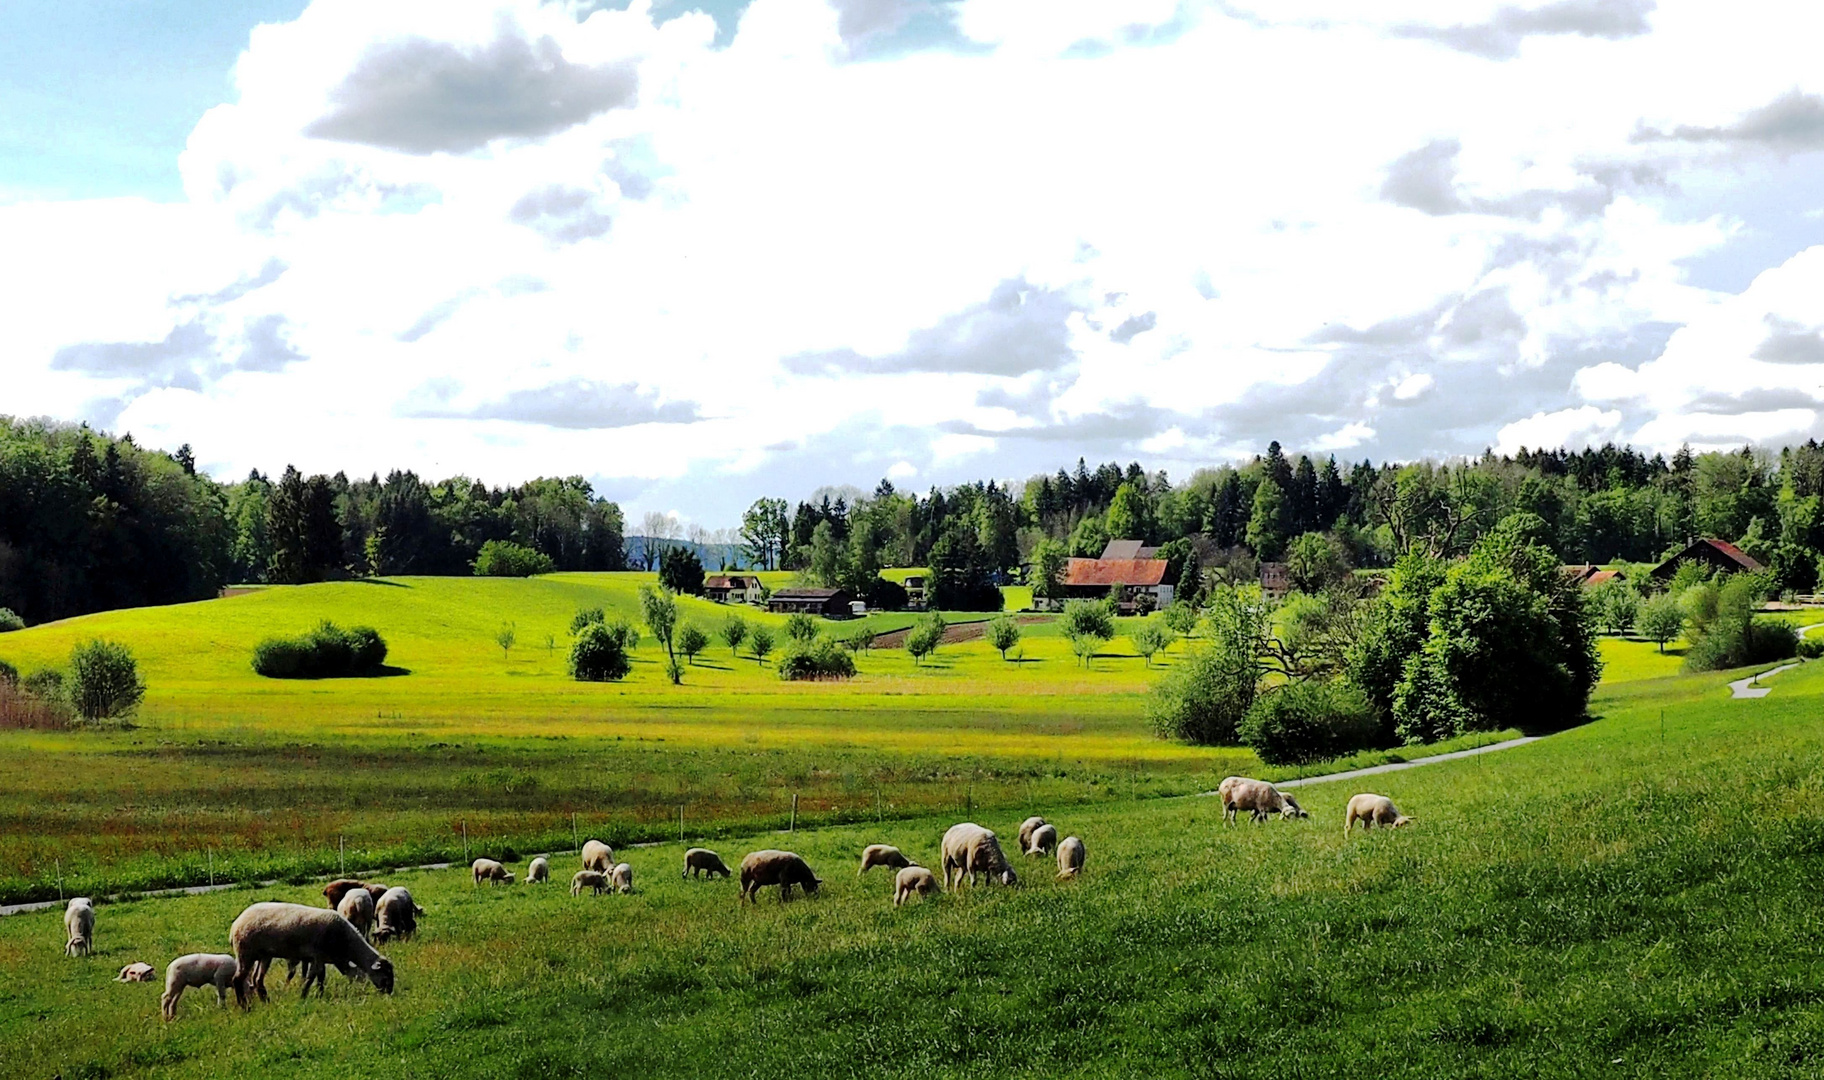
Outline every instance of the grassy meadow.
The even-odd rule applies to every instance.
[[[1824,665],[1778,676],[1770,698],[1730,701],[1726,673],[1625,679],[1597,691],[1597,721],[1516,750],[1299,792],[1312,820],[1225,827],[1216,801],[1196,798],[1057,805],[1043,797],[974,815],[1006,836],[1034,809],[1088,843],[1084,878],[1059,884],[1040,860],[1019,860],[1026,886],[945,896],[894,911],[887,874],[854,875],[860,846],[891,841],[928,864],[954,812],[715,841],[731,865],[748,849],[784,845],[805,854],[827,882],[818,898],[741,909],[730,881],[679,881],[677,843],[620,851],[637,868],[635,896],[572,899],[562,885],[474,890],[460,870],[396,874],[428,911],[419,939],[387,948],[399,975],[391,998],[333,976],[328,997],[302,1004],[283,990],[245,1016],[192,991],[176,1024],[156,1023],[158,986],[111,983],[121,964],[225,947],[227,923],[255,898],[314,899],[315,884],[101,906],[95,958],[66,961],[56,912],[0,919],[0,1041],[8,1075],[172,1077],[243,1068],[294,1076],[838,1075],[1572,1077],[1791,1077],[1824,1072],[1824,743],[1818,736]],[[1341,806],[1356,790],[1383,791],[1417,820],[1411,828],[1343,838]]]

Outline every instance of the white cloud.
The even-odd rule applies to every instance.
[[[1549,412],[1540,412],[1502,427],[1496,435],[1495,448],[1498,453],[1512,453],[1523,447],[1538,448],[1564,447],[1579,448],[1613,439],[1622,419],[1618,410],[1602,410],[1590,405]]]
[[[1421,372],[1404,377],[1393,387],[1393,396],[1395,400],[1408,401],[1418,398],[1431,388],[1435,382],[1435,377],[1429,373]]]

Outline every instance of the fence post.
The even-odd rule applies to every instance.
[[[209,868],[209,881],[212,888],[215,884],[215,876],[213,864],[213,853],[212,849],[207,849]]]
[[[790,826],[788,828],[788,832],[795,832],[795,824],[798,811],[799,795],[794,793],[792,797]]]
[[[573,851],[580,852],[580,835],[578,831],[577,816],[573,811],[572,818],[573,844]]]

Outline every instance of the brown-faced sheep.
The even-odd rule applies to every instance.
[[[377,902],[389,888],[385,884],[363,882],[355,879],[338,879],[325,886],[323,893],[331,909],[338,908],[345,895],[352,889],[364,889]]]
[[[925,867],[913,865],[900,869],[895,879],[894,907],[899,907],[914,894],[925,896],[935,895],[941,891],[935,875]]]
[[[175,1020],[177,1005],[185,990],[192,987],[214,986],[218,997],[218,1006],[225,1007],[228,991],[233,981],[237,964],[233,954],[186,954],[174,960],[167,966],[164,992],[161,999],[161,1009],[164,1021]]]
[[[585,888],[589,889],[598,896],[609,888],[609,880],[608,875],[600,871],[590,870],[582,870],[573,875],[571,890],[572,896],[580,896]]]
[[[374,899],[366,889],[354,889],[345,894],[337,907],[337,911],[346,919],[366,938],[370,938],[375,915],[376,905]]]
[[[1070,836],[1060,843],[1057,850],[1058,873],[1057,877],[1061,880],[1075,877],[1082,872],[1086,856],[1086,849],[1082,840],[1075,836]]]
[[[1260,780],[1233,776],[1223,779],[1218,791],[1224,807],[1225,822],[1235,824],[1239,810],[1249,811],[1254,823],[1263,823],[1273,812],[1285,819],[1301,819],[1309,816],[1291,795],[1282,793],[1271,784]]]
[[[1043,817],[1035,815],[1025,820],[1020,827],[1018,834],[1019,849],[1024,852],[1029,849],[1033,833],[1039,828],[1047,823]]]
[[[583,844],[581,851],[582,869],[599,871],[605,874],[610,872],[615,864],[612,848],[605,843],[592,839]]]
[[[233,984],[240,1007],[250,1008],[249,989],[256,989],[262,1001],[267,1000],[263,974],[273,959],[285,959],[306,965],[303,994],[307,999],[313,980],[321,988],[328,966],[334,966],[350,978],[366,978],[382,993],[391,994],[395,977],[391,961],[374,950],[356,929],[337,912],[295,904],[262,901],[246,908],[231,924],[230,935],[236,961]]]
[[[945,888],[954,892],[966,878],[973,886],[977,874],[986,875],[989,881],[1011,886],[1018,883],[1017,875],[1007,861],[993,832],[977,824],[965,822],[951,827],[944,835],[941,846]]]
[[[719,875],[724,878],[731,877],[731,872],[714,850],[700,848],[691,848],[685,853],[683,870],[681,876],[694,877],[706,874],[712,877]]]
[[[741,897],[742,901],[757,902],[758,891],[764,887],[779,885],[782,903],[790,900],[793,886],[801,886],[807,895],[815,895],[822,882],[803,859],[795,853],[770,849],[750,853],[743,859],[740,869]]]
[[[92,955],[95,917],[92,899],[85,897],[75,897],[68,902],[64,919],[67,937],[65,950],[68,957]]]
[[[472,863],[472,872],[474,884],[478,886],[486,882],[490,884],[513,884],[516,875],[507,871],[501,863],[493,859],[479,858]]]
[[[151,982],[156,969],[152,965],[142,962],[134,962],[123,967],[118,974],[115,981],[122,982]]]
[[[621,895],[630,895],[633,891],[633,867],[628,863],[623,862],[617,864],[610,873],[609,880],[614,892]]]
[[[913,863],[896,847],[883,844],[874,844],[866,846],[862,853],[858,876],[862,875],[875,866],[880,866],[898,869],[909,867]]]
[[[1028,856],[1041,856],[1050,854],[1055,848],[1058,842],[1058,834],[1056,828],[1050,824],[1046,824],[1034,829],[1024,853]]]
[[[396,938],[402,940],[409,938],[416,932],[418,918],[424,916],[424,910],[416,905],[410,892],[401,886],[387,890],[376,904],[374,940],[382,944]]]
[[[1346,836],[1359,819],[1364,831],[1377,826],[1396,828],[1408,825],[1413,819],[1401,814],[1389,798],[1378,794],[1364,793],[1354,795],[1347,804],[1344,827]]]
[[[533,858],[528,864],[524,884],[543,883],[549,881],[549,863],[547,858],[541,856]]]

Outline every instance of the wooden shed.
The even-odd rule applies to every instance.
[[[802,613],[833,619],[846,619],[852,616],[852,604],[856,598],[849,590],[838,588],[806,587],[777,589],[767,600],[768,612],[788,614]]]

